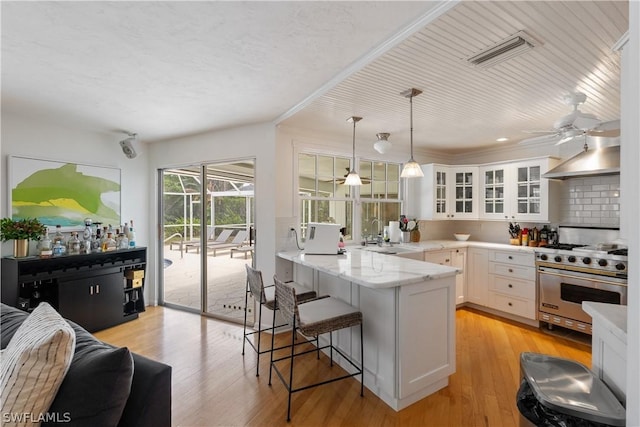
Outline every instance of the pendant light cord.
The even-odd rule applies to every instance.
[[[410,99],[410,152],[411,156],[410,158],[410,162],[414,162],[413,151],[413,96],[414,96],[413,92],[412,92],[409,99]]]

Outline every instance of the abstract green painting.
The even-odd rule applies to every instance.
[[[107,167],[78,164],[28,158],[16,156],[9,156],[9,166],[12,219],[37,218],[50,228],[60,224],[65,230],[84,228],[84,218],[90,218],[94,223],[99,222],[105,225],[112,224],[115,228],[120,222],[121,188],[120,169]]]

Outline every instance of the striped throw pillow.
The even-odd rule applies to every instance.
[[[48,417],[47,412],[69,368],[75,350],[75,332],[67,322],[47,303],[41,303],[22,323],[2,353],[0,364],[0,382],[1,416],[4,426],[37,426]]]

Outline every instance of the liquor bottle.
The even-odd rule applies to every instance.
[[[54,244],[59,241],[61,244],[65,245],[65,239],[64,235],[61,230],[61,226],[60,225],[56,225],[56,231],[54,236],[53,241]]]
[[[38,246],[38,250],[40,258],[47,258],[51,257],[53,253],[52,242],[47,232],[45,232],[39,241]]]
[[[124,232],[121,232],[117,241],[118,241],[118,249],[128,249],[129,247],[129,240],[125,234]]]
[[[102,251],[104,252],[113,251],[117,249],[116,243],[112,236],[112,233],[108,232],[107,235],[102,244]]]
[[[96,234],[92,234],[91,248],[92,252],[97,252],[95,253],[101,252],[101,229],[97,226],[95,233]]]
[[[72,232],[71,236],[68,242],[68,253],[71,255],[76,255],[80,254],[80,248],[81,246],[79,238],[77,232]]]
[[[136,238],[135,233],[133,227],[130,227],[130,231],[128,239],[128,244],[130,249],[134,249],[136,246]]]
[[[92,224],[92,220],[89,218],[84,219],[85,227],[83,234],[83,239],[84,241],[88,241],[91,239],[92,229],[91,230]]]

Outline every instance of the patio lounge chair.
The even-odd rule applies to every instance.
[[[244,245],[244,244],[248,237],[248,231],[244,230],[237,231],[238,232],[230,243],[212,243],[208,244],[207,247],[213,251],[213,256],[216,256],[216,251],[226,249],[236,248]]]
[[[214,244],[225,244],[230,236],[233,230],[229,229],[223,229],[220,233],[216,238],[208,241],[207,245]],[[196,248],[199,254],[200,244],[199,240],[193,240],[185,243],[185,251],[188,252],[188,248],[192,247]]]

